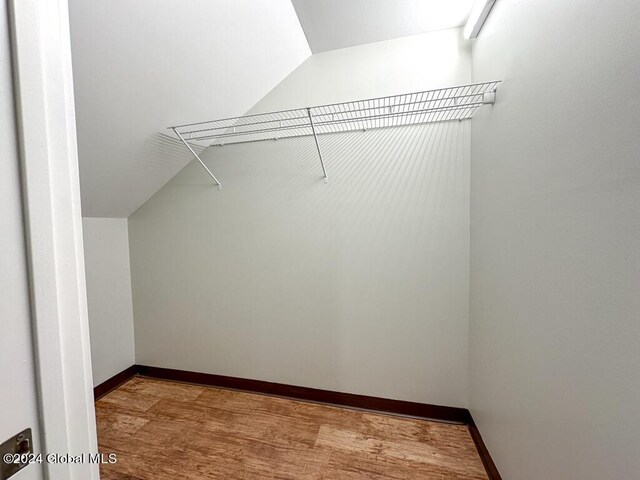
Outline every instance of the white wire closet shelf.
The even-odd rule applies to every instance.
[[[318,139],[318,135],[352,131],[396,127],[437,122],[470,119],[481,106],[495,103],[497,86],[501,81],[491,81],[425,91],[332,104],[247,115],[170,127],[206,170],[221,189],[221,184],[192,148],[190,143],[202,146],[224,145],[305,136],[314,136],[325,182],[328,178]]]

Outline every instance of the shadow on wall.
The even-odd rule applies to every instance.
[[[160,179],[166,179],[168,168],[178,172],[187,165],[188,165],[193,156],[186,148],[182,142],[171,133],[163,133],[157,132],[148,138],[141,146],[139,150],[136,154],[139,160],[136,164],[139,171],[151,175]],[[197,145],[191,145],[199,155],[206,149]]]
[[[372,269],[384,271],[384,263],[401,261],[410,264],[421,258],[420,251],[446,249],[443,243],[459,225],[451,223],[468,194],[468,183],[465,162],[469,154],[469,122],[445,122],[436,124],[322,135],[319,140],[329,178],[329,184],[323,184],[320,163],[312,136],[209,148],[200,156],[223,184],[225,189],[218,191],[202,167],[194,161],[168,185],[180,193],[177,197],[201,214],[200,218],[215,218],[220,229],[255,235],[255,231],[287,236],[283,243],[290,246],[324,246],[329,255],[348,259],[362,254],[363,249],[368,252],[377,251],[376,262],[368,264]],[[266,220],[271,224],[268,228],[250,229],[261,225]],[[199,200],[194,203],[194,192]]]
[[[330,222],[334,215],[352,217],[342,232],[327,232],[320,222],[315,233],[321,236],[360,231],[364,225],[374,224],[383,231],[395,226],[417,233],[418,229],[407,224],[424,215],[439,216],[444,228],[451,201],[464,192],[465,184],[460,185],[459,175],[468,175],[464,163],[469,154],[470,122],[456,122],[321,135],[319,141],[329,178],[329,184],[323,184],[321,166],[312,136],[202,149],[201,157],[225,186],[222,192],[216,191],[210,178],[195,161],[168,185],[189,196],[195,187],[203,187],[199,193],[211,198],[211,208],[223,208],[227,200],[238,202],[255,214],[268,213],[286,216],[293,211],[291,203],[303,202],[313,209],[314,216]],[[430,224],[425,230],[431,235],[447,235],[438,225]],[[185,150],[184,145],[174,143],[172,147]],[[291,223],[292,230],[297,230],[299,225]]]
[[[326,185],[312,136],[208,148],[201,158],[224,185],[220,192],[197,161],[192,162],[130,218],[130,228],[137,354],[139,362],[155,365],[451,405],[466,405],[469,220],[469,121],[444,123],[323,135],[319,138],[330,181]]]

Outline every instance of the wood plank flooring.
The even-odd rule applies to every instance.
[[[101,465],[101,479],[106,480],[224,479],[369,480],[418,480],[486,480],[487,476],[466,426],[452,425],[367,412],[222,389],[135,377],[96,402],[99,446],[101,453],[117,453],[117,464]]]

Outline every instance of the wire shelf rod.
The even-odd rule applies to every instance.
[[[194,143],[200,147],[261,141],[282,138],[313,136],[322,168],[324,180],[327,181],[327,172],[318,138],[322,134],[405,126],[420,124],[469,119],[482,105],[495,103],[497,87],[501,81],[490,81],[423,91],[314,106],[251,114],[202,122],[198,122],[170,127],[181,141],[201,164],[220,188],[220,183],[191,146],[187,142],[202,142],[208,144]]]
[[[430,99],[420,100],[392,105],[384,106],[383,105],[369,106],[359,109],[355,109],[337,112],[316,113],[313,115],[317,118],[325,116],[340,114],[352,113],[377,109],[392,108],[430,103],[440,102],[448,100],[455,100],[461,98],[473,98],[483,96],[482,92],[441,99]],[[276,118],[254,122],[221,126],[194,130],[180,131],[184,135],[216,130],[222,130],[232,128],[236,128],[277,122],[298,120],[303,121],[307,121],[308,117],[306,114],[282,119]],[[308,107],[314,110],[324,108],[324,106],[318,107]],[[463,104],[452,105],[461,108],[468,104]],[[241,119],[246,117],[237,117]]]
[[[232,145],[280,140],[281,139],[292,139],[309,137],[312,134],[295,134],[282,137],[267,136],[263,138],[237,141],[238,142],[230,141],[223,143],[212,143],[206,146],[208,147],[222,147]],[[434,120],[412,123],[409,125],[398,125],[372,126],[372,127],[359,130],[355,129],[353,130],[316,132],[318,137],[325,135],[345,133],[352,133],[364,130],[377,130],[389,128],[399,128],[407,126],[440,123],[451,121],[451,119],[444,119],[442,120]],[[472,120],[471,116],[470,117],[462,118],[458,121]]]
[[[483,105],[482,101],[471,104],[467,104],[459,106],[442,107],[389,114],[383,114],[364,116],[346,119],[340,119],[331,121],[315,122],[315,126],[320,127],[329,125],[359,122],[366,120],[372,120],[386,118],[403,117],[433,112],[466,110],[470,107],[479,106]],[[189,140],[196,141],[247,135],[273,132],[309,128],[312,126],[308,123],[305,124],[276,127],[252,130],[223,133],[189,138]],[[362,126],[353,130],[360,130],[367,127]]]
[[[306,108],[293,108],[269,112],[248,114],[234,117],[229,117],[218,119],[171,126],[166,128],[173,130],[174,128],[178,129],[198,125],[216,122],[230,121],[245,118],[250,118],[260,116],[267,114],[283,114],[289,112],[301,111],[304,112]],[[494,90],[501,81],[492,81],[490,82],[484,82],[446,87],[424,91],[411,92],[403,95],[411,95],[423,93],[435,93],[445,91],[455,91],[464,88],[483,87],[487,86]],[[383,100],[395,98],[402,95],[388,95],[390,96],[377,97],[349,102],[341,102],[309,107],[313,109],[321,107],[331,107],[353,103],[360,101],[373,100]]]

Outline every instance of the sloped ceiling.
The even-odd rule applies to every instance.
[[[127,217],[132,213],[191,160],[191,156],[170,137],[164,134],[166,126],[243,114],[310,55],[310,49],[290,0],[70,0],[70,14],[83,215],[95,217]]]
[[[312,51],[316,53],[417,34],[462,26],[465,23],[475,0],[292,0]]]

